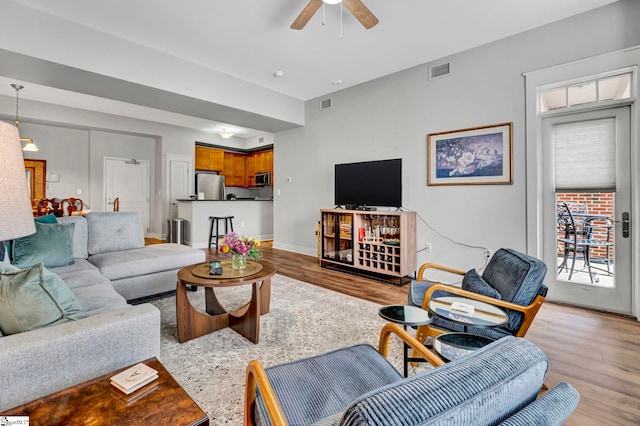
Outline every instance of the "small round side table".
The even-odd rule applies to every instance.
[[[421,308],[409,305],[388,305],[379,309],[379,315],[385,320],[402,325],[406,331],[407,326],[417,326],[429,324],[432,320],[428,312]],[[408,362],[424,362],[424,359],[420,358],[409,358],[408,353],[410,347],[405,343],[403,343],[403,359],[404,377],[408,377]]]

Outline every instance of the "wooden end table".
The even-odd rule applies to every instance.
[[[247,261],[247,268],[254,268],[260,264],[261,268],[258,272],[242,276],[241,272],[234,274],[231,270],[231,261],[221,261],[224,274],[220,276],[205,274],[201,272],[208,269],[208,262],[192,265],[179,270],[176,297],[176,314],[179,342],[181,343],[227,327],[231,328],[252,342],[258,344],[259,335],[260,315],[268,313],[270,308],[271,278],[276,272],[276,268],[272,263]],[[252,299],[244,306],[234,311],[229,312],[220,303],[215,295],[214,288],[231,286],[252,285]],[[187,285],[204,287],[206,312],[200,312],[192,306],[187,296]]]
[[[157,425],[161,424],[209,426],[209,419],[205,414],[155,357],[142,362],[158,372],[159,378],[131,394],[127,395],[118,390],[110,384],[110,377],[129,367],[116,371],[0,413],[0,416],[28,416],[30,426],[47,425],[60,425],[71,426],[91,424],[120,425]]]

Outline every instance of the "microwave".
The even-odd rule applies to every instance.
[[[254,179],[255,185],[256,187],[269,186],[271,185],[271,173],[267,172],[260,172],[255,174]]]

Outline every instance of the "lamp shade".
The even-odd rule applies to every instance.
[[[28,189],[20,139],[17,127],[7,122],[0,121],[0,241],[8,240],[28,235],[35,233],[35,228],[30,198]]]

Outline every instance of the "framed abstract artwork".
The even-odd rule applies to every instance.
[[[503,123],[494,125],[428,134],[427,145],[428,179],[428,186],[446,185],[511,184],[513,179],[512,158],[512,123]]]

